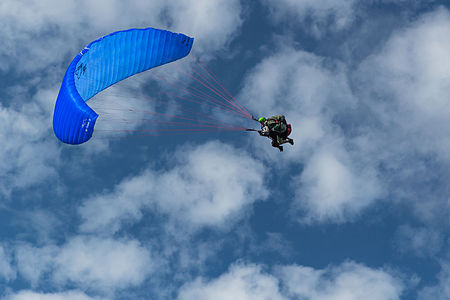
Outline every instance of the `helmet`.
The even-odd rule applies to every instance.
[[[265,121],[267,119],[264,117],[260,117],[258,120],[260,123]]]

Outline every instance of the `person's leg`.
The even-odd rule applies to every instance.
[[[280,146],[280,145],[277,141],[276,139],[272,139],[272,146],[278,148],[281,153],[283,150],[283,146]]]
[[[286,143],[290,143],[292,145],[294,144],[294,140],[289,138],[286,138],[284,139],[280,142],[279,143],[280,145]]]

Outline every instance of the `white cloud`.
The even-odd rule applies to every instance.
[[[173,220],[183,222],[185,228],[192,226],[229,226],[229,222],[239,218],[246,213],[248,206],[255,201],[266,198],[268,193],[263,184],[264,172],[263,165],[241,150],[236,149],[231,146],[217,142],[211,142],[194,148],[186,146],[179,149],[175,154],[170,156],[172,168],[166,171],[156,171],[149,169],[137,176],[123,181],[111,191],[88,199],[79,210],[84,221],[80,229],[84,231],[97,231],[116,232],[125,220],[135,222],[141,218],[143,209],[150,208],[167,215]]]
[[[133,240],[125,241],[121,241],[110,239],[101,239],[86,237],[75,237],[68,241],[60,250],[55,260],[56,268],[54,275],[55,282],[75,282],[81,286],[90,287],[95,289],[108,290],[120,289],[141,284],[153,270],[153,266],[150,254],[148,250],[141,246],[139,242]]]
[[[341,113],[347,111],[355,106],[356,101],[350,89],[344,66],[340,63],[327,61],[325,59],[303,51],[299,51],[289,46],[289,41],[283,40],[280,44],[285,46],[275,50],[273,54],[263,60],[252,70],[248,74],[245,79],[245,84],[239,96],[250,110],[259,115],[284,114],[293,128],[291,136],[297,144],[282,155],[275,155],[270,157],[275,161],[285,160],[296,161],[302,160],[312,155],[324,140],[334,140],[340,136],[332,122],[332,118]],[[271,153],[279,154],[269,148],[260,146],[269,142],[257,136],[258,150],[267,149]]]
[[[382,269],[374,269],[352,262],[346,262],[341,265],[320,270],[316,270],[310,267],[296,266],[286,266],[279,269],[280,276],[291,298],[296,299],[324,300],[338,299],[355,300],[359,299],[376,300],[391,300],[400,299],[403,289],[403,285],[400,280]]]
[[[199,1],[195,0],[169,1],[158,0],[149,2],[132,0],[125,3],[119,0],[81,1],[70,0],[63,3],[56,0],[4,1],[0,4],[0,17],[5,24],[0,31],[2,46],[0,50],[0,62],[3,69],[11,67],[30,73],[62,61],[75,56],[81,49],[91,41],[101,36],[117,30],[139,27],[162,27],[186,33],[198,38],[195,43],[198,53],[220,51],[230,42],[241,25],[241,8],[239,0],[225,1],[227,0]]]
[[[284,113],[293,127],[292,137],[295,141],[294,147],[286,146],[286,151],[281,155],[269,147],[267,141],[257,137],[255,142],[266,154],[271,165],[287,167],[294,164],[304,165],[292,178],[290,184],[296,192],[295,206],[304,212],[299,218],[304,221],[331,222],[344,222],[351,219],[374,202],[382,193],[381,186],[375,165],[363,153],[367,144],[360,140],[348,138],[345,131],[336,120],[346,120],[348,115],[354,111],[358,103],[351,91],[348,81],[345,67],[338,63],[287,47],[285,47],[258,64],[246,79],[246,84],[240,98],[249,102],[249,106],[260,113],[269,114]]]
[[[305,168],[298,179],[300,185],[297,190],[297,203],[302,209],[306,210],[307,214],[304,221],[322,221],[331,220],[335,222],[343,222],[354,216],[372,203],[381,193],[377,178],[376,173],[365,167],[356,165],[352,161],[347,152],[342,151],[343,147],[341,148],[330,145],[318,150],[306,164]]]
[[[61,246],[47,246],[39,248],[28,245],[23,245],[17,248],[16,253],[18,270],[25,279],[29,280],[32,286],[37,286],[46,274],[49,281],[58,286],[64,286],[68,284],[74,284],[78,287],[106,293],[142,284],[149,274],[154,271],[155,264],[150,251],[134,240],[122,240],[106,239],[83,236],[75,236]]]
[[[241,149],[236,149],[231,146],[217,142],[211,142],[188,151],[178,151],[177,156],[178,166],[159,177],[156,188],[157,202],[161,210],[194,225],[225,225],[226,222],[245,214],[247,206],[258,200],[265,199],[268,193],[264,185],[264,166]]]
[[[450,85],[448,79],[450,75],[450,59],[448,55],[450,51],[450,13],[445,8],[440,8],[421,17],[401,30],[394,32],[383,48],[364,61],[355,76],[360,79],[354,84],[360,86],[362,105],[370,110],[364,110],[366,117],[360,125],[362,131],[367,131],[366,137],[369,142],[365,150],[367,157],[371,157],[372,163],[383,167],[393,200],[400,200],[411,204],[417,217],[426,224],[448,224],[450,208],[448,200],[448,186],[442,179],[448,177],[450,158],[450,137],[443,128],[450,128],[450,108],[448,100],[450,96]]]
[[[0,281],[8,281],[14,279],[15,279],[16,275],[15,269],[13,268],[12,261],[12,256],[7,251],[4,246],[0,245]]]
[[[243,22],[241,15],[241,5],[239,0],[185,0],[183,1],[172,1],[168,3],[170,17],[173,22],[170,26],[180,32],[185,32],[196,38],[194,45],[195,53],[202,54],[203,58],[210,56],[212,52],[225,49],[234,38]]]
[[[316,300],[336,299],[355,300],[359,299],[378,300],[399,300],[403,290],[403,284],[401,280],[395,277],[388,272],[381,269],[374,269],[352,262],[346,262],[341,265],[318,270],[313,268],[295,265],[279,266],[273,274],[266,271],[259,265],[234,264],[228,271],[217,278],[208,280],[200,277],[191,282],[186,284],[179,290],[178,300],[200,299],[237,299],[241,300],[252,299],[305,299]]]
[[[112,192],[107,192],[89,199],[80,207],[79,211],[84,221],[80,228],[83,231],[90,232],[100,230],[114,233],[119,230],[122,222],[128,220],[139,220],[142,216],[141,210],[146,206],[151,199],[154,186],[154,177],[150,172],[146,172],[138,176],[128,179],[123,180]]]
[[[71,291],[56,293],[42,293],[31,291],[25,290],[17,293],[6,296],[1,300],[100,300],[101,298],[94,297],[90,297],[84,293],[80,291]]]
[[[262,109],[272,110],[279,107],[282,100],[283,109],[298,111],[308,115],[316,115],[326,106],[331,106],[326,113],[331,113],[335,110],[339,111],[343,110],[342,106],[354,105],[356,102],[349,88],[344,66],[336,61],[331,61],[307,52],[295,49],[289,39],[280,39],[278,48],[273,49],[270,56],[265,58],[249,72],[245,79],[245,85],[239,98],[245,100],[248,107],[260,114]]]
[[[27,232],[35,238],[40,242],[50,241],[59,230],[62,224],[61,220],[60,220],[53,214],[48,211],[41,209],[36,209],[38,210],[28,211],[17,215],[15,222],[20,227],[26,232]]]
[[[433,230],[432,228],[422,227],[415,228],[407,225],[403,225],[398,228],[396,236],[396,243],[399,248],[399,251],[403,253],[414,254],[422,257],[427,256],[435,256],[441,249],[444,243],[444,239],[441,232],[437,230]]]
[[[177,1],[167,1],[159,0],[148,2],[133,0],[126,3],[117,0],[81,1],[73,0],[62,2],[54,0],[2,1],[0,5],[0,17],[5,25],[0,30],[2,45],[0,49],[0,69],[7,74],[13,73],[28,77],[22,85],[9,83],[8,77],[3,82],[10,86],[5,91],[5,96],[0,102],[15,103],[12,107],[0,107],[0,137],[4,138],[0,155],[0,193],[8,194],[12,189],[32,186],[55,174],[53,165],[58,162],[59,150],[54,135],[50,132],[53,107],[57,92],[54,87],[59,86],[65,69],[73,57],[89,42],[111,32],[136,27],[153,27],[170,29],[186,33],[196,37],[194,49],[199,56],[204,52],[214,56],[217,51],[224,50],[237,33],[242,23],[240,0],[228,1],[224,0],[202,1],[189,0]],[[107,148],[108,142],[103,139],[96,139],[82,149],[89,155],[97,154]],[[37,104],[21,105],[30,101],[35,102],[37,97],[43,98],[37,102],[46,107],[45,115]],[[112,122],[104,124],[101,117],[99,129],[110,129]],[[137,106],[129,100],[127,105]],[[115,113],[113,117],[121,117],[120,113]],[[140,106],[145,105],[140,97]],[[108,137],[108,133],[103,132],[103,137]],[[115,130],[119,124],[113,122]]]
[[[300,23],[298,25],[303,25],[310,23],[308,27],[310,32],[319,38],[326,30],[338,31],[346,28],[355,20],[355,7],[359,0],[272,0],[264,0],[263,2],[269,9],[274,20],[278,22],[289,20],[288,22]]]
[[[450,127],[450,107],[447,100],[450,95],[448,80],[450,75],[449,44],[450,13],[442,8],[420,18],[403,29],[396,31],[384,46],[365,61],[355,73],[338,62],[296,50],[290,46],[289,40],[282,40],[281,49],[277,49],[260,63],[248,74],[240,98],[245,100],[251,109],[261,115],[284,113],[293,127],[292,136],[296,143],[281,155],[268,146],[268,141],[255,136],[255,143],[266,159],[281,167],[304,165],[292,182],[297,192],[296,206],[301,207],[306,214],[303,219],[311,221],[332,222],[345,222],[387,195],[396,200],[414,202],[414,209],[422,221],[448,223],[448,188],[432,188],[430,184],[420,184],[420,178],[436,180],[436,184],[444,184],[441,179],[447,176],[450,148],[449,136],[443,128]],[[350,86],[348,78],[356,79]]]
[[[247,300],[251,299],[272,300],[281,300],[288,299],[281,295],[278,286],[278,280],[273,276],[263,272],[261,267],[256,265],[233,265],[228,272],[215,279],[208,281],[200,277],[194,281],[183,286],[179,291],[178,300],[201,300],[205,299],[230,300]]]
[[[38,286],[40,279],[46,274],[50,273],[53,266],[54,266],[53,261],[58,253],[58,248],[55,246],[46,246],[39,248],[37,248],[27,244],[23,244],[17,246],[15,250],[15,255],[17,266],[18,271],[23,278],[30,282],[31,286],[34,287]]]
[[[5,107],[0,104],[0,139],[2,139],[2,147],[0,147],[0,194],[8,196],[11,191],[18,188],[26,188],[44,182],[56,175],[56,170],[59,160],[60,151],[50,130],[51,124],[50,110],[47,97],[54,98],[53,94],[54,90],[42,90],[36,96],[32,97],[33,102],[22,105],[13,102],[22,97],[28,97],[29,95],[26,88],[20,91],[16,90],[16,94],[12,98],[12,105],[9,107]]]
[[[450,74],[450,59],[448,55],[450,48],[450,13],[444,9],[439,9],[424,16],[416,22],[402,30],[395,32],[380,53],[374,55],[364,62],[361,69],[364,73],[360,74],[369,85],[365,85],[369,93],[373,93],[376,97],[371,105],[383,125],[389,126],[398,143],[402,143],[407,147],[411,147],[425,154],[434,154],[450,162],[450,137],[441,129],[450,126],[450,107],[448,100],[450,93],[450,85],[448,81]]]
[[[444,300],[450,298],[450,263],[448,260],[441,262],[441,270],[437,277],[438,277],[438,283],[433,286],[428,286],[419,291],[418,298],[420,300],[434,299],[439,300]]]

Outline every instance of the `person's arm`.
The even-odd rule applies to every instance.
[[[262,136],[269,136],[269,127],[267,126],[263,126],[265,127],[261,127],[263,128],[259,131],[257,132]]]

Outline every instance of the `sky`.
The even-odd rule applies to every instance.
[[[450,3],[442,0],[127,0],[27,0],[3,0],[0,4],[0,198],[0,300],[202,299],[233,300],[359,299],[380,300],[413,299],[450,299],[450,106]],[[191,54],[207,66],[248,111],[259,117],[283,113],[292,127],[293,146],[286,144],[282,153],[270,146],[269,140],[250,132],[121,137],[97,134],[87,143],[76,146],[63,144],[55,137],[52,127],[53,110],[64,73],[74,56],[92,41],[113,31],[147,27],[161,28],[190,35],[196,39]],[[136,95],[153,96],[160,87],[150,72],[128,79],[88,102],[106,107],[118,102],[138,106],[147,104]],[[170,67],[163,70],[177,76],[183,76]],[[188,57],[178,63],[190,68]],[[218,117],[234,119],[229,115],[213,112]],[[243,120],[241,126],[256,126],[249,121]]]

